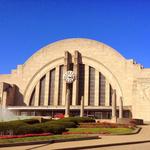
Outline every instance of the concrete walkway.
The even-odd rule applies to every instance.
[[[6,148],[0,148],[0,149],[7,150],[11,150],[13,149],[18,150],[22,149],[20,150],[42,150],[51,149],[49,150],[58,149],[82,149],[82,147],[85,147],[86,149],[90,148],[89,149],[93,147],[93,148],[100,147],[123,144],[129,144],[141,142],[150,142],[150,125],[144,125],[146,126],[142,126],[141,125],[142,129],[139,134],[129,135],[111,136],[106,136],[102,135],[101,138],[102,139],[92,140],[81,141],[69,142],[58,143],[50,144],[43,144],[39,145],[25,146],[12,147]]]

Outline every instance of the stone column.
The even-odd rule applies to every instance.
[[[95,70],[95,99],[94,104],[95,106],[99,106],[99,71]]]
[[[14,95],[15,89],[14,85],[11,85],[7,83],[1,82],[0,85],[0,104],[2,108],[4,108],[8,105],[13,105],[14,103]],[[9,94],[9,98],[8,96]]]
[[[2,106],[3,109],[6,108],[6,104],[7,96],[7,91],[4,91],[3,93]]]
[[[66,106],[65,111],[65,117],[69,117],[70,111],[70,91],[69,84],[67,84],[67,89],[66,100],[66,104],[65,108]]]
[[[35,106],[39,106],[39,100],[40,88],[40,82],[38,82],[36,86],[35,93]]]
[[[85,80],[84,84],[85,82],[84,87],[84,102],[85,106],[88,106],[88,100],[89,96],[88,98],[89,94],[88,95],[89,91],[89,66],[87,65],[85,65]]]
[[[82,95],[81,100],[81,104],[80,113],[80,117],[83,117],[84,115],[84,97]]]
[[[46,75],[45,84],[45,97],[44,95],[45,99],[44,102],[44,106],[48,106],[49,95],[49,91],[50,79],[50,73],[49,71]]]
[[[123,101],[122,97],[120,97],[120,101],[119,110],[119,118],[123,118]]]
[[[74,65],[73,70],[76,76],[76,79],[73,83],[73,90],[72,101],[72,105],[76,106],[77,105],[78,97],[78,92],[79,78],[79,53],[80,52],[76,51],[74,53]]]
[[[66,82],[63,80],[62,94],[62,105],[65,106],[65,105],[66,101],[65,103],[66,97]],[[63,73],[67,72],[67,69],[65,65],[64,66]]]
[[[64,73],[66,73],[69,68],[69,52],[67,51],[65,51],[64,64],[63,74]],[[64,105],[65,106],[66,101],[65,103],[66,99],[66,83],[63,79],[63,87],[62,91],[63,89],[62,96],[62,105]]]
[[[116,110],[116,90],[113,90],[112,97],[112,121],[115,122],[117,121]]]
[[[53,87],[55,87],[54,96],[54,106],[57,106],[58,104],[58,99],[59,85],[59,66],[56,67],[55,78],[55,84],[54,82],[55,86]]]

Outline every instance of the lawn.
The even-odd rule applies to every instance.
[[[69,131],[67,132],[74,133],[96,133],[94,134],[102,133],[117,134],[117,135],[126,134],[132,133],[134,129],[128,128],[70,128],[68,129]]]
[[[128,128],[68,128],[68,133],[72,133],[71,134],[61,135],[57,135],[43,136],[29,137],[21,138],[5,139],[0,139],[0,144],[15,143],[24,142],[41,141],[50,140],[61,139],[65,139],[76,138],[85,137],[89,136],[87,134],[89,133],[98,134],[102,133],[106,133],[116,135],[127,134],[132,133],[134,129]],[[82,134],[83,133],[88,133],[86,134]],[[77,134],[78,133],[80,134]]]
[[[0,144],[13,143],[25,142],[38,141],[55,140],[53,139],[65,139],[76,138],[87,137],[87,135],[53,135],[49,136],[44,136],[30,137],[20,138],[6,139],[0,139]]]

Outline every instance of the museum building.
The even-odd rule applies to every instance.
[[[70,116],[79,116],[81,111],[81,104],[82,106],[84,116],[92,116],[101,119],[111,119],[112,117],[127,118],[135,118],[142,119],[145,121],[150,121],[150,69],[145,69],[142,65],[138,64],[132,59],[126,59],[114,49],[104,44],[94,40],[79,38],[74,38],[72,39],[67,39],[55,42],[39,50],[33,55],[22,65],[18,65],[16,70],[12,70],[11,74],[0,74],[0,104],[1,108],[7,108],[17,115],[38,116],[53,116],[56,114],[61,113],[65,114],[67,102],[65,101],[69,101],[68,107]],[[67,71],[72,71],[75,76],[74,82],[67,84],[64,78],[64,75]],[[67,94],[67,86],[69,89],[69,98]],[[70,75],[66,77],[70,80],[71,76]],[[13,61],[13,57],[9,62]]]

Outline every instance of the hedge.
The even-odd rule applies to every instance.
[[[77,124],[85,122],[87,123],[88,122],[95,122],[95,119],[87,117],[71,117],[67,118],[59,119],[58,122],[60,121],[69,122],[75,122],[73,123]]]
[[[54,124],[50,124],[42,123],[31,125],[23,123],[25,124],[21,124],[11,123],[11,125],[7,123],[8,124],[4,123],[0,123],[0,130],[1,134],[5,135],[9,135],[10,133],[14,135],[32,134],[33,133],[50,133],[48,132],[55,134],[60,134],[65,131],[66,131],[66,127],[62,125]]]
[[[0,122],[0,134],[7,135],[11,134],[16,135],[28,134],[41,133],[47,133],[60,134],[65,131],[66,131],[66,128],[73,128],[77,127],[78,124],[82,122],[95,122],[95,120],[91,118],[86,117],[80,118],[82,117],[68,117],[70,118],[65,118],[57,120],[48,121],[43,123],[39,123],[39,121],[35,119],[18,120],[14,121],[4,122]]]
[[[34,124],[39,123],[41,122],[37,119],[26,119],[22,120],[23,122],[29,124]]]
[[[43,132],[48,133],[48,132],[56,134],[60,134],[65,131],[66,131],[66,127],[63,125],[55,124],[51,124],[47,122],[45,123],[43,123],[32,125],[33,128],[41,128]]]
[[[15,121],[3,122],[0,123],[0,131],[14,130],[15,130],[20,126],[24,125],[25,123],[23,121],[19,120]]]
[[[76,128],[77,126],[77,124],[73,122],[71,122],[60,120],[53,120],[55,121],[50,121],[45,123],[45,124],[54,125],[54,124],[57,125],[61,125],[65,127],[66,128]]]
[[[19,135],[33,133],[44,133],[49,132],[55,134],[60,134],[65,131],[66,131],[65,128],[74,126],[74,123],[69,123],[59,124],[61,125],[54,123],[56,124],[52,124],[45,122],[47,123],[28,124],[21,120],[16,120],[18,121],[1,122],[0,125],[0,134],[7,135],[11,134],[15,135]],[[33,121],[29,122],[31,123]]]

